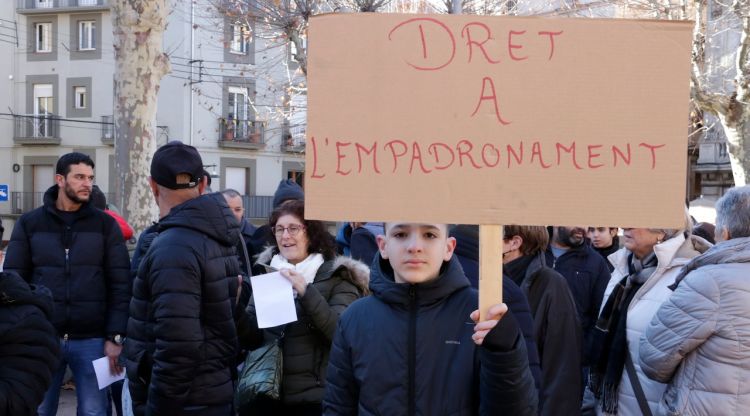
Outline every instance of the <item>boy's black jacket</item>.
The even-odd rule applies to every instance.
[[[515,319],[503,319],[487,338],[484,346],[477,348],[472,339],[474,325],[468,315],[477,308],[478,294],[470,285],[457,259],[445,263],[438,279],[419,285],[395,284],[390,263],[381,259],[372,263],[370,289],[373,295],[354,302],[341,317],[332,348],[327,378],[328,386],[323,404],[324,415],[408,415],[412,414],[433,415],[534,415],[537,411],[537,392],[529,368],[523,339],[520,335]]]

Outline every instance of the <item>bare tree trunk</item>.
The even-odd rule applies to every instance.
[[[115,108],[114,121],[115,143],[115,163],[117,174],[115,181],[115,192],[117,201],[125,217],[138,234],[142,231],[157,217],[157,210],[147,182],[150,170],[150,163],[156,147],[156,127],[157,95],[161,78],[169,71],[169,59],[162,51],[162,38],[166,27],[169,8],[167,0],[112,0],[112,11],[115,58]]]
[[[746,184],[750,173],[750,118],[750,52],[750,16],[748,16],[748,5],[741,1],[735,1],[730,10],[734,13],[741,22],[742,30],[740,42],[735,63],[735,92],[730,95],[724,95],[709,92],[703,83],[703,55],[705,50],[706,34],[706,0],[696,0],[696,28],[694,34],[693,57],[692,95],[695,103],[700,109],[717,115],[721,122],[728,141],[729,154],[735,185],[742,186]]]
[[[741,123],[733,125],[727,124],[721,116],[725,134],[728,141],[729,156],[736,186],[743,186],[747,184],[748,175],[750,168],[750,158],[747,153],[750,148],[750,121],[746,112]]]

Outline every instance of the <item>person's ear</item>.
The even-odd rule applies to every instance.
[[[199,195],[201,195],[203,194],[205,189],[208,185],[207,186],[208,177],[205,175],[204,175],[198,185]]]
[[[666,238],[666,233],[662,232],[659,232],[658,235],[659,235],[657,238],[657,244],[661,244]]]
[[[453,237],[448,237],[446,240],[446,249],[445,254],[443,260],[448,262],[451,258],[455,250],[457,242],[455,238]]]
[[[716,237],[720,236],[721,240],[722,241],[726,241],[732,238],[727,228],[725,227],[723,227],[718,235],[715,232],[714,235],[715,239],[718,240]]]
[[[504,251],[512,251],[519,250],[522,245],[523,241],[522,237],[519,235],[514,235],[507,241],[509,242],[508,247],[506,247]]]
[[[149,185],[151,189],[155,199],[156,200],[158,201],[159,195],[158,185],[152,177],[149,177]]]
[[[56,174],[55,176],[55,180],[56,184],[60,187],[63,187],[64,185],[65,178],[64,176],[60,174]]]
[[[388,256],[386,250],[387,238],[383,235],[376,235],[376,240],[380,254],[383,259],[388,259]]]

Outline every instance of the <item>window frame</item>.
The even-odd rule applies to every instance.
[[[229,53],[240,55],[247,55],[249,51],[249,37],[250,29],[248,24],[237,21],[231,24],[231,29],[230,33],[231,37],[229,48]]]
[[[73,86],[73,108],[77,110],[84,110],[88,108],[88,92],[86,86]],[[80,103],[82,97],[83,101],[83,104]]]
[[[34,53],[53,53],[52,42],[52,26],[53,26],[51,22],[35,22],[34,25]]]
[[[78,23],[78,51],[96,51],[96,20],[79,20]],[[84,34],[88,31],[87,36],[88,44],[84,46]]]

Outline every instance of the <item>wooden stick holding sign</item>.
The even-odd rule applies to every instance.
[[[502,292],[502,279],[503,225],[480,225],[479,230],[479,306],[480,320],[485,320],[488,314],[488,310],[491,306],[502,302],[503,297]]]

